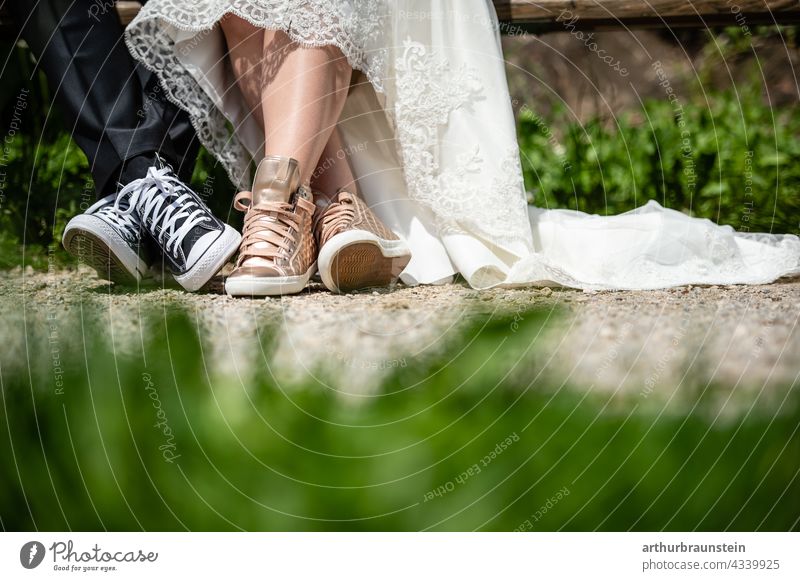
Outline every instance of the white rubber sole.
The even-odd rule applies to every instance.
[[[196,291],[203,287],[214,275],[218,273],[237,251],[241,241],[241,235],[232,227],[225,225],[224,231],[208,249],[198,262],[183,275],[174,275],[174,279],[185,289],[189,291]]]
[[[148,273],[148,266],[120,235],[117,231],[103,220],[92,215],[81,214],[72,218],[66,226],[62,240],[63,246],[69,253],[96,270],[100,277],[121,284],[136,284]]]
[[[295,294],[299,293],[307,286],[311,276],[315,273],[317,266],[315,262],[307,272],[301,275],[282,277],[270,277],[238,276],[225,280],[225,291],[229,296],[250,297],[275,296]]]
[[[404,240],[388,240],[380,238],[369,232],[361,230],[352,230],[334,236],[321,249],[318,258],[319,275],[323,283],[331,292],[338,293],[366,288],[387,286],[396,281],[411,259],[411,251]]]

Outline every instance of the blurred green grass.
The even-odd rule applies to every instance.
[[[422,530],[662,530],[797,530],[800,513],[800,411],[795,392],[779,414],[753,412],[716,420],[700,398],[693,414],[604,407],[604,402],[574,386],[562,389],[514,371],[514,362],[534,347],[548,313],[533,311],[515,319],[495,318],[477,322],[437,360],[401,368],[376,396],[353,401],[319,384],[292,386],[274,384],[266,367],[257,382],[243,386],[233,377],[210,380],[194,321],[189,315],[173,314],[147,322],[154,335],[140,356],[124,356],[111,349],[100,333],[86,332],[83,340],[64,342],[58,353],[64,393],[57,393],[50,343],[28,325],[27,361],[0,354],[2,389],[0,420],[0,519],[5,530]],[[170,433],[156,426],[159,407]],[[265,332],[264,347],[269,354],[271,337]]]

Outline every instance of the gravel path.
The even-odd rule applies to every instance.
[[[74,328],[109,334],[118,351],[136,353],[147,338],[147,316],[161,316],[179,306],[195,314],[202,337],[203,355],[213,373],[246,381],[250,374],[268,371],[288,386],[318,376],[344,394],[359,395],[376,391],[390,370],[436,356],[482,316],[499,315],[523,317],[528,308],[540,307],[557,314],[515,372],[550,377],[555,388],[568,378],[570,384],[606,395],[635,397],[641,403],[672,401],[676,389],[701,388],[710,384],[733,388],[717,396],[726,400],[732,394],[780,404],[789,388],[797,384],[800,370],[800,279],[753,287],[684,287],[661,291],[588,293],[574,290],[538,288],[476,291],[459,284],[436,287],[406,287],[334,296],[318,285],[301,295],[263,300],[233,299],[216,293],[188,294],[179,289],[154,286],[131,289],[111,289],[86,268],[75,271],[39,272],[16,270],[0,273],[0,305],[7,353],[25,349],[19,322],[46,338],[54,327],[63,341]],[[273,348],[262,352],[257,337],[271,339]]]

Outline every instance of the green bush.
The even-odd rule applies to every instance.
[[[579,209],[590,213],[615,214],[630,210],[653,198],[665,206],[732,226],[741,231],[785,233],[797,233],[800,212],[800,111],[796,106],[779,111],[764,104],[759,85],[755,82],[734,90],[715,92],[680,103],[686,134],[681,127],[673,103],[655,100],[645,102],[642,111],[629,112],[612,121],[592,120],[582,125],[568,120],[562,111],[557,111],[552,119],[544,120],[529,110],[521,111],[519,123],[519,136],[526,185],[540,207]]]

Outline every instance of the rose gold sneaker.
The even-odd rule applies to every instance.
[[[312,224],[315,208],[310,192],[299,184],[300,179],[296,159],[274,156],[263,159],[257,169],[252,192],[240,192],[235,199],[235,208],[246,212],[243,235],[236,267],[225,283],[226,293],[232,296],[260,296],[292,294],[302,291],[315,271],[316,245],[312,231]]]
[[[338,293],[370,287],[387,286],[396,281],[411,259],[411,253],[406,243],[401,240],[378,219],[365,203],[353,193],[342,191],[327,206],[322,201],[318,205],[314,228],[319,249],[318,264],[320,276],[324,284],[330,291]]]

